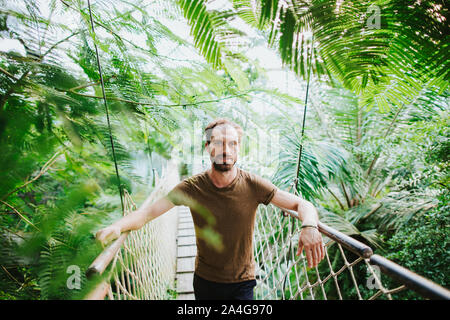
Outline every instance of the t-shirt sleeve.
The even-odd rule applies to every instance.
[[[179,183],[167,194],[166,198],[169,200],[176,206],[182,205],[187,206],[190,201],[190,185],[188,181],[184,180]]]
[[[268,180],[263,178],[256,175],[253,175],[253,179],[255,194],[256,200],[257,198],[258,203],[261,203],[265,205],[268,205],[271,201],[274,196],[277,189],[277,188],[273,183]]]

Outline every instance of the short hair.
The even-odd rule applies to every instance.
[[[227,126],[227,125],[232,127],[235,128],[238,134],[238,140],[240,144],[243,133],[241,126],[225,118],[220,118],[214,120],[208,124],[205,128],[206,141],[209,145],[211,138],[212,132],[215,127],[222,126]]]

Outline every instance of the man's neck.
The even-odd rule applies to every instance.
[[[238,171],[236,166],[233,166],[232,170],[226,171],[219,171],[214,168],[214,166],[212,166],[207,172],[211,180],[215,186],[219,188],[223,188],[227,186],[232,183],[236,176]]]

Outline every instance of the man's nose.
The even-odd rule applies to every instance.
[[[223,155],[225,155],[230,156],[234,154],[234,150],[233,149],[230,145],[226,144],[224,144],[223,147],[222,151]]]

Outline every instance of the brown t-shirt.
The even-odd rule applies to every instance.
[[[261,203],[268,205],[275,194],[276,188],[271,182],[256,175],[237,168],[238,172],[232,183],[223,188],[219,188],[214,185],[206,171],[181,181],[175,188],[170,191],[167,197],[174,205],[184,205],[190,207],[195,227],[196,234],[197,254],[195,262],[195,273],[207,280],[225,283],[231,283],[255,279],[255,265],[253,251],[253,232],[257,207]]]

